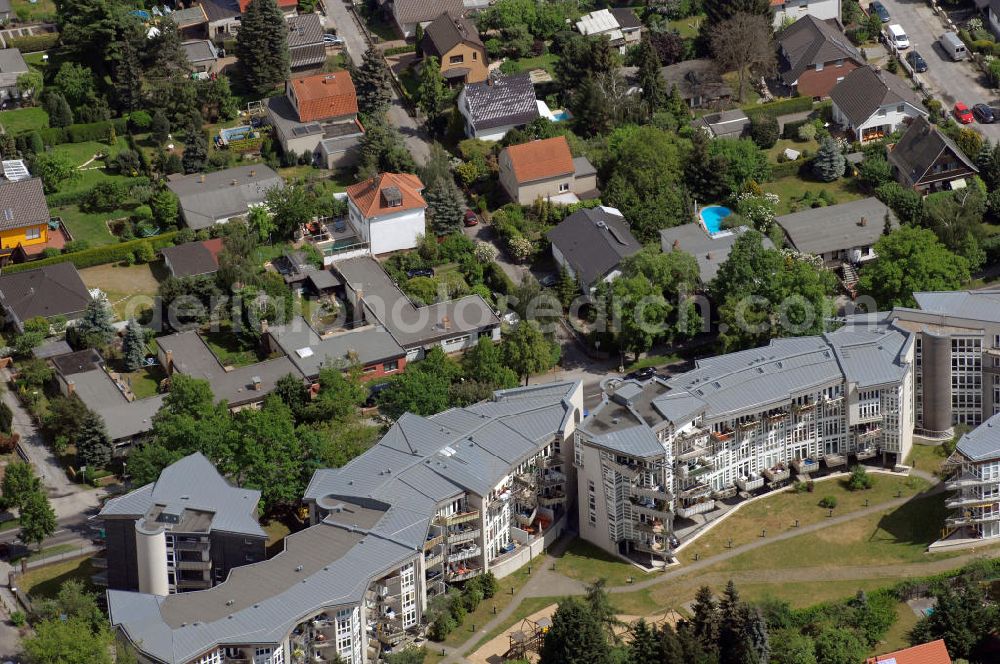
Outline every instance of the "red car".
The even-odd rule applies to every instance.
[[[467,227],[472,227],[478,225],[479,221],[477,214],[473,211],[467,209],[464,215],[464,225]]]
[[[970,124],[974,122],[974,116],[971,110],[962,102],[958,102],[954,105],[953,112],[958,121],[963,124]]]

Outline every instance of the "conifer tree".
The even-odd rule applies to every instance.
[[[702,644],[717,644],[719,634],[719,610],[711,590],[708,586],[703,586],[697,591],[692,610],[693,617],[691,621],[693,634]]]
[[[138,56],[135,49],[130,40],[123,39],[120,46],[121,54],[114,64],[112,80],[114,85],[116,107],[128,111],[136,110],[141,105],[141,70]]]
[[[73,123],[74,119],[72,111],[66,99],[61,93],[47,90],[45,100],[45,108],[49,117],[49,125],[52,127],[66,127]]]
[[[288,29],[285,17],[274,0],[251,0],[242,18],[240,30],[237,36],[236,53],[241,67],[249,87],[257,93],[264,95],[281,83],[288,77],[290,58],[287,42]]]
[[[381,55],[374,48],[370,48],[365,52],[361,65],[353,73],[360,111],[368,116],[382,116],[388,110],[392,96],[391,72]]]
[[[84,418],[81,427],[76,436],[77,453],[80,463],[91,468],[105,468],[112,458],[112,447],[103,418],[90,410]]]
[[[114,335],[114,330],[108,308],[103,300],[92,299],[87,305],[83,315],[76,325],[72,329],[76,342],[76,346],[81,349],[105,346],[110,342]]]
[[[843,176],[846,168],[846,160],[839,147],[832,138],[827,137],[821,143],[813,163],[813,172],[820,181],[831,182]]]
[[[188,174],[200,172],[204,170],[208,154],[208,142],[204,131],[200,127],[189,129],[184,136],[185,147],[182,160],[183,171]]]
[[[631,627],[631,639],[628,649],[629,656],[628,660],[629,664],[662,664],[661,647],[656,628],[650,628],[643,619],[641,619]]]
[[[658,110],[666,105],[668,98],[666,84],[662,76],[662,66],[658,54],[651,44],[648,37],[643,37],[638,48],[637,60],[638,66],[638,82],[641,89],[641,98],[648,116],[650,117]]]
[[[540,654],[540,664],[609,664],[613,661],[612,652],[604,630],[598,617],[593,614],[588,604],[577,598],[570,597],[561,602],[552,619],[552,626],[545,635]]]
[[[153,114],[151,122],[151,137],[158,146],[168,142],[171,129],[169,120],[162,109],[157,109]]]
[[[146,352],[145,336],[141,327],[136,320],[132,319],[127,325],[123,339],[123,357],[126,369],[131,372],[140,369],[144,364]]]
[[[466,203],[464,196],[455,183],[453,178],[448,174],[436,178],[423,194],[427,204],[427,215],[432,231],[439,236],[461,231]]]

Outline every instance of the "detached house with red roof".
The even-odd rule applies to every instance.
[[[418,247],[418,239],[425,234],[425,215],[427,204],[421,194],[424,185],[417,176],[409,174],[384,173],[363,182],[349,186],[346,191],[349,205],[349,221],[364,242],[368,243],[371,254],[375,255]]]
[[[313,163],[329,169],[350,167],[356,162],[364,130],[357,118],[358,105],[355,87],[350,75],[345,69],[332,72],[315,74],[310,76],[295,76],[286,82],[286,95],[267,98],[266,105],[267,116],[285,153],[311,154]]]
[[[585,157],[573,158],[564,135],[552,138],[507,147],[499,155],[499,174],[501,184],[512,200],[522,205],[528,205],[540,198],[550,199],[556,202],[575,203],[581,198],[596,198],[598,194],[596,170]]]
[[[865,664],[953,664],[943,640],[939,639],[935,641],[874,657],[868,658]]]

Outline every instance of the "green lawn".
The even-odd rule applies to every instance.
[[[142,399],[158,395],[160,382],[167,377],[161,366],[157,365],[150,367],[145,367],[137,371],[131,372],[124,372],[120,374],[130,385],[133,393],[137,399]]]
[[[626,367],[626,372],[630,372],[649,367],[659,367],[667,364],[671,364],[681,360],[679,355],[674,354],[672,355],[648,355],[631,364]]]
[[[526,71],[534,69],[543,69],[555,78],[555,64],[559,57],[553,53],[549,52],[539,56],[523,58],[512,61],[518,65],[517,71]]]
[[[128,210],[121,209],[110,212],[83,212],[78,205],[63,206],[51,208],[52,216],[62,218],[71,234],[75,240],[86,240],[93,246],[118,243],[118,239],[110,232],[107,221],[127,217],[132,213]]]
[[[896,607],[896,620],[871,654],[882,654],[909,647],[911,645],[908,637],[909,633],[916,625],[919,619],[915,612],[906,603],[900,602]]]
[[[383,41],[392,41],[401,39],[401,35],[397,31],[395,25],[389,21],[387,21],[382,13],[378,11],[373,11],[371,4],[363,3],[358,9],[358,13],[371,33]]]
[[[934,446],[914,444],[907,462],[907,464],[916,469],[926,472],[936,474],[941,470],[946,457],[944,447],[940,445]]]
[[[53,0],[38,0],[34,3],[28,2],[28,0],[12,0],[11,7],[19,19],[28,22],[38,22],[55,19],[56,14],[56,8]]]
[[[790,148],[801,153],[807,149],[813,156],[817,151],[819,146],[818,142],[814,139],[803,141],[788,139],[779,139],[775,145],[767,151],[769,161],[772,163],[778,163],[779,156],[784,152],[786,148]]]
[[[683,549],[679,557],[682,562],[693,562],[696,554],[701,558],[725,553],[730,539],[734,548],[758,540],[763,529],[771,536],[793,529],[797,519],[800,527],[821,521],[827,517],[829,510],[819,507],[818,502],[827,495],[838,500],[834,515],[842,515],[865,508],[866,499],[870,506],[892,500],[899,491],[904,496],[913,496],[929,487],[928,481],[918,478],[908,478],[871,474],[874,484],[872,489],[853,492],[848,490],[844,481],[838,478],[817,482],[813,493],[805,492],[784,491],[746,505],[708,532]]]
[[[527,572],[528,566],[526,565],[510,575],[499,580],[499,590],[491,599],[483,600],[475,611],[466,615],[465,619],[461,626],[449,634],[443,642],[445,646],[457,647],[474,635],[473,629],[481,630],[492,618],[494,614],[503,611],[510,603],[514,596],[532,578]]]
[[[688,17],[667,22],[670,30],[677,32],[682,37],[688,39],[697,37],[699,33],[701,22],[705,19],[704,15],[697,15]]]
[[[792,212],[796,204],[801,208],[802,204],[798,202],[807,191],[815,197],[825,190],[831,195],[837,204],[859,199],[864,196],[859,190],[857,181],[851,178],[842,178],[831,183],[826,183],[803,179],[797,176],[787,176],[761,185],[765,191],[777,194],[780,199],[777,211],[778,216]]]
[[[27,571],[19,579],[20,588],[27,594],[36,597],[54,597],[65,582],[72,579],[81,580],[88,588],[91,584],[90,579],[94,572],[90,557],[64,561]]]
[[[419,82],[416,73],[412,67],[409,67],[397,75],[402,86],[411,98],[415,100],[419,87]]]
[[[739,102],[741,106],[755,104],[760,101],[760,96],[753,86],[753,79],[749,76],[745,78],[743,88],[743,99]],[[734,100],[738,100],[739,82],[738,73],[734,71],[723,74],[723,79],[732,90]]]
[[[77,544],[67,543],[44,548],[40,551],[36,550],[35,547],[31,547],[30,551],[25,551],[10,558],[11,563],[25,559],[30,562],[62,554],[80,550],[81,546]]]
[[[208,346],[216,356],[223,366],[241,367],[256,363],[260,359],[254,346],[232,332],[229,324],[225,323],[216,331],[203,332],[202,336]]]
[[[616,586],[625,585],[630,577],[637,580],[650,576],[634,565],[608,553],[585,541],[577,539],[570,544],[562,555],[557,557],[556,570],[564,576],[589,583],[602,579],[606,580],[608,586]]]
[[[0,123],[8,134],[17,134],[24,131],[42,129],[48,127],[48,116],[44,109],[36,107],[13,110],[0,112]]]

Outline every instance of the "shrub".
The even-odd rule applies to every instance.
[[[387,56],[397,55],[405,53],[414,53],[416,50],[416,44],[408,44],[401,46],[393,47],[389,48],[384,51],[384,55]]]
[[[847,486],[849,490],[854,491],[865,490],[870,489],[873,485],[873,479],[869,474],[864,466],[860,465],[856,465],[851,470],[851,474],[847,481]]]
[[[766,114],[776,117],[789,114],[807,111],[811,111],[813,107],[813,101],[811,97],[799,96],[768,103],[764,104],[753,104],[742,107],[748,115]]]
[[[148,240],[142,240],[136,249],[135,254],[136,260],[141,263],[148,263],[154,261],[156,258],[156,253],[151,244]]]
[[[120,208],[125,202],[128,196],[127,186],[122,182],[109,180],[100,182],[91,189],[84,203],[84,209],[87,211],[111,211]]]
[[[78,240],[73,240],[65,244],[62,253],[66,254],[85,250],[90,248],[90,244],[88,240],[80,239]]]
[[[824,496],[819,502],[819,506],[826,509],[833,509],[837,507],[837,501],[836,497],[832,496]]]
[[[797,138],[802,141],[809,141],[815,139],[817,132],[815,124],[810,121],[806,121],[797,128]]]
[[[23,53],[29,53],[49,50],[58,44],[60,37],[59,33],[45,33],[11,38],[7,39],[7,46],[10,48],[17,48]]]
[[[16,627],[22,627],[26,625],[27,621],[26,614],[22,611],[15,611],[10,614],[10,619],[12,624]]]
[[[755,144],[762,149],[771,149],[776,143],[779,136],[779,128],[777,118],[771,115],[763,114],[765,115],[755,115],[751,121],[750,135]]]

